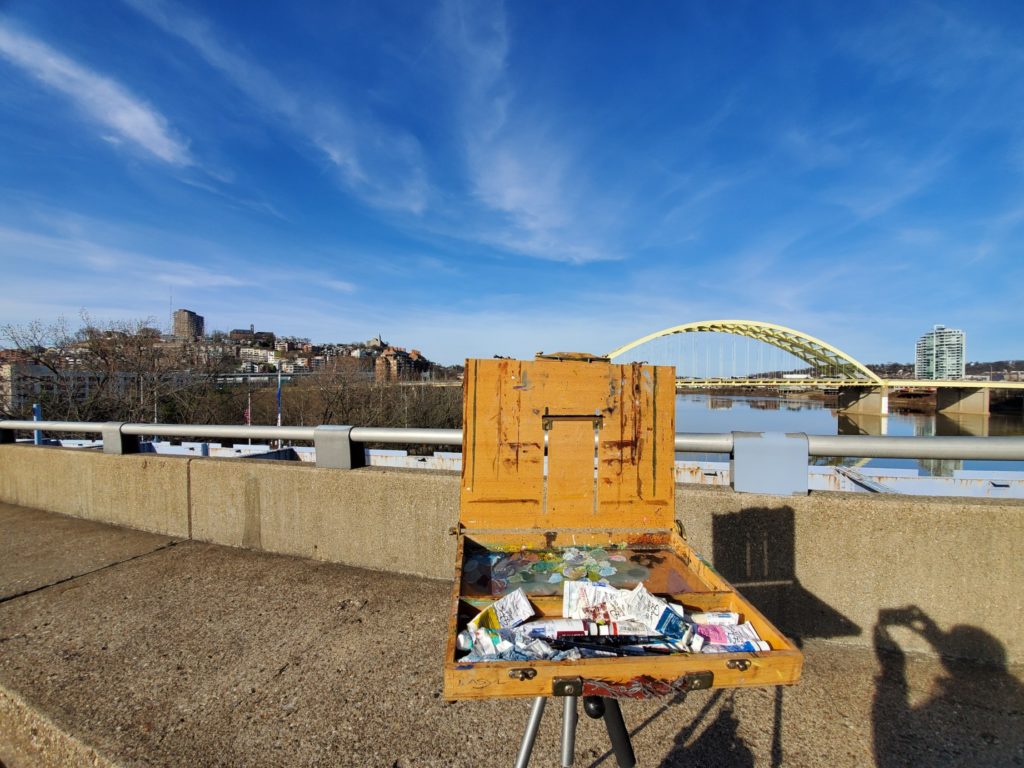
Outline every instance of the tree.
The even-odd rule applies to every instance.
[[[72,334],[64,317],[49,325],[37,320],[22,326],[8,324],[0,328],[0,334],[14,345],[26,363],[17,369],[20,391],[31,390],[37,394],[47,419],[74,421],[179,421],[184,418],[201,423],[223,409],[216,407],[222,399],[212,395],[218,374],[230,369],[234,362],[212,354],[209,348],[193,342],[163,342],[151,319],[97,323],[83,310],[81,328]],[[15,415],[26,416],[29,403],[21,403]]]

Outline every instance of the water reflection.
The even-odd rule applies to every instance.
[[[683,432],[775,431],[828,435],[969,436],[1024,435],[1024,413],[994,413],[986,415],[952,415],[916,412],[894,412],[886,416],[840,413],[831,405],[809,393],[790,393],[777,397],[755,396],[734,396],[689,393],[676,396],[676,430]],[[865,464],[873,468],[893,468],[914,469],[933,476],[951,476],[956,470],[1003,470],[1024,471],[1024,462],[883,459],[873,459]],[[704,455],[705,460],[727,460],[723,455]],[[850,459],[842,463],[853,464],[857,460]],[[833,460],[822,463],[839,463]]]
[[[888,415],[843,414],[837,412],[837,435],[856,435],[883,436],[888,434]]]
[[[936,415],[935,422],[935,435],[964,436],[989,436],[991,419],[990,415],[964,414],[956,416],[949,416],[941,413]]]

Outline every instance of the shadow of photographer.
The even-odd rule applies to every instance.
[[[976,626],[958,625],[945,632],[917,606],[881,610],[873,633],[874,646],[879,665],[872,714],[876,766],[1024,766],[1024,740],[1020,732],[1024,715],[1024,685],[1008,671],[1004,646],[993,636]],[[920,678],[892,631],[900,627],[925,639],[942,660],[943,673],[929,682]],[[973,658],[989,659],[987,665],[955,658],[969,652]]]

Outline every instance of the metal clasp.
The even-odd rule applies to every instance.
[[[571,678],[555,678],[552,682],[552,695],[564,697],[567,696],[579,696],[583,695],[583,680],[579,677]]]

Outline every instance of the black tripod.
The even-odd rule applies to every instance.
[[[634,768],[636,761],[630,737],[625,725],[618,702],[614,699],[598,696],[584,696],[584,710],[588,716],[595,719],[603,717],[619,768]],[[577,703],[578,695],[564,696],[564,712],[562,734],[561,767],[570,768],[574,762],[576,728],[578,721]],[[514,768],[527,768],[546,704],[547,698],[542,696],[535,699]]]

